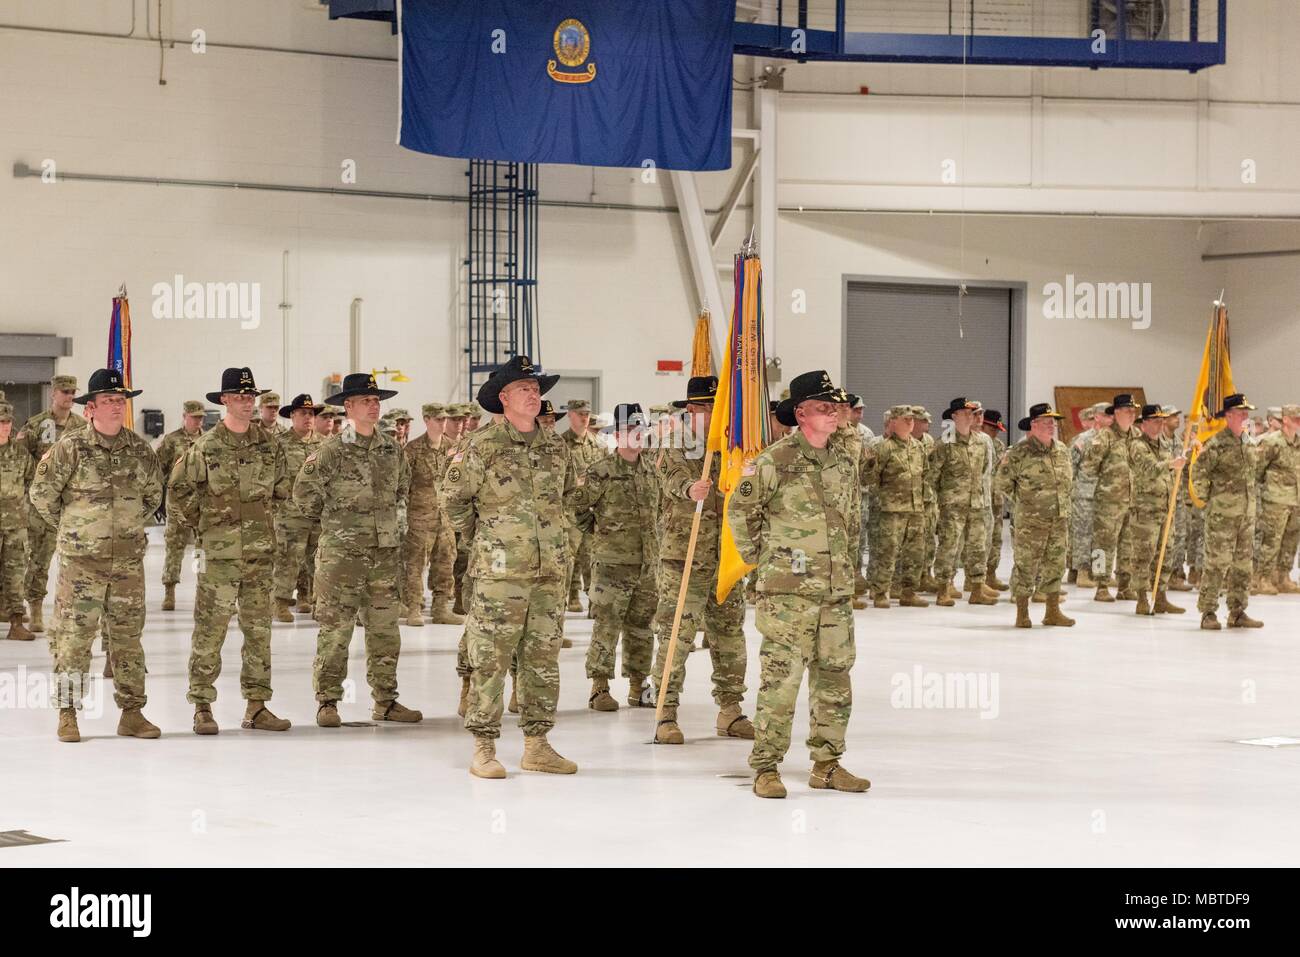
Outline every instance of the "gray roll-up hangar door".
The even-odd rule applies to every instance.
[[[944,426],[939,414],[954,397],[964,396],[1001,411],[1011,439],[1020,416],[1017,380],[1018,330],[1023,328],[1023,285],[968,284],[964,296],[958,284],[932,284],[846,277],[844,292],[844,387],[864,398],[864,422],[880,435],[885,410],[896,404],[924,405],[935,418],[930,432],[938,438]]]

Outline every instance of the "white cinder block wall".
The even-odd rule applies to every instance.
[[[180,41],[160,59],[158,43],[0,29],[0,331],[70,334],[77,352],[60,367],[83,375],[103,361],[110,297],[123,280],[133,296],[136,380],[173,423],[179,401],[214,387],[221,366],[246,363],[282,394],[318,390],[324,374],[347,371],[349,304],[363,298],[362,365],[399,367],[410,378],[399,404],[460,396],[463,334],[457,278],[466,232],[464,205],[356,197],[13,179],[10,164],[53,159],[65,171],[339,186],[342,161],[356,160],[358,188],[463,195],[465,165],[396,148],[396,44],[381,24],[329,22],[306,2],[177,0],[164,3],[163,31],[183,40],[201,26],[211,46],[200,55]],[[1028,283],[1027,390],[1032,402],[1059,384],[1134,382],[1163,400],[1186,403],[1212,297],[1228,287],[1239,381],[1269,404],[1291,398],[1294,347],[1298,332],[1294,259],[1201,262],[1202,251],[1300,246],[1295,227],[1124,218],[966,217],[923,215],[929,208],[1043,210],[1067,200],[1114,212],[1300,213],[1300,179],[1288,159],[1299,127],[1297,69],[1284,51],[1300,39],[1300,7],[1262,0],[1231,20],[1229,66],[1195,76],[1150,72],[970,70],[963,109],[961,69],[822,64],[791,67],[781,105],[778,247],[766,278],[777,286],[774,340],[788,375],[812,367],[840,368],[841,280],[844,273],[1001,279]],[[604,402],[674,398],[685,382],[654,374],[656,358],[688,359],[696,298],[675,214],[547,207],[541,231],[541,357],[550,367],[604,370]],[[1155,312],[1147,331],[1113,320],[1047,320],[1041,316],[1042,287],[1069,274],[1096,282],[1152,282]],[[254,330],[221,320],[157,320],[150,315],[151,286],[180,272],[187,280],[260,282],[262,323]],[[672,206],[668,183],[642,184],[640,171],[547,167],[541,189],[549,199]],[[119,33],[147,31],[143,0],[93,4],[62,2],[5,4],[0,22]],[[965,151],[965,195],[934,181],[942,157]],[[912,215],[798,211],[802,204],[911,210]],[[715,252],[724,263],[749,225],[742,210]],[[221,42],[347,53],[347,57],[229,49]],[[701,177],[706,205],[720,205],[730,174]],[[1248,188],[1234,180],[1239,152],[1257,160],[1260,178]],[[808,315],[790,315],[791,293],[808,293]],[[736,125],[747,125],[747,98],[737,93]],[[282,251],[289,250],[289,286],[282,288]],[[277,304],[292,303],[286,331]],[[863,84],[874,97],[845,96]]]

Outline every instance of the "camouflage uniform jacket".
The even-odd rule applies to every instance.
[[[695,456],[704,449],[688,447],[684,448],[671,448],[664,450],[659,466],[659,475],[663,497],[663,516],[659,558],[663,560],[684,562],[688,551],[690,532],[697,503],[688,497],[688,488],[703,476],[704,455]],[[711,458],[709,478],[713,483],[703,502],[698,536],[692,564],[693,569],[715,569],[718,563],[723,501],[717,486],[720,471],[721,457],[715,453]]]
[[[984,504],[983,479],[987,456],[986,445],[976,440],[973,433],[963,436],[955,431],[950,440],[938,441],[930,453],[927,479],[940,507],[980,508]]]
[[[1277,431],[1265,436],[1256,448],[1256,472],[1258,480],[1263,486],[1263,499],[1267,504],[1293,506],[1300,505],[1300,434],[1288,440],[1283,431]]]
[[[445,473],[448,460],[441,442],[433,439],[426,433],[406,444],[403,451],[410,469],[410,491],[408,501],[408,516],[417,518],[428,519],[435,517],[439,508],[439,485]]]
[[[915,439],[922,451],[923,471],[923,478],[922,491],[923,501],[926,506],[937,504],[937,496],[931,475],[931,457],[937,442],[928,432]]]
[[[319,547],[325,549],[340,547],[351,549],[386,548],[400,546],[399,511],[404,510],[409,489],[409,467],[397,442],[377,431],[367,438],[350,430],[325,440],[306,459],[294,482],[293,501],[311,521],[320,520],[322,529]]]
[[[616,453],[599,460],[589,468],[576,499],[575,518],[578,527],[593,535],[590,544],[592,560],[599,563],[653,566],[659,556],[655,530],[659,484],[650,461],[644,453],[631,463]]]
[[[176,462],[183,457],[198,438],[203,434],[201,430],[191,435],[181,428],[166,434],[161,441],[156,450],[161,472],[165,480],[170,476]]]
[[[883,512],[923,512],[925,503],[923,488],[925,484],[926,461],[922,442],[911,438],[905,439],[892,435],[881,440],[873,447],[864,480],[874,493],[874,501]]]
[[[83,417],[71,411],[63,426],[57,424],[51,411],[47,410],[31,417],[18,434],[17,438],[25,443],[33,459],[39,461],[47,450],[68,431],[83,428],[87,423]]]
[[[276,433],[275,436],[284,454],[289,486],[289,495],[283,499],[276,497],[274,508],[277,516],[282,520],[306,527],[315,525],[301,511],[295,503],[292,496],[293,484],[308,456],[320,447],[323,441],[314,431],[308,432],[306,436],[301,438],[291,428],[286,431]]]
[[[1097,429],[1090,428],[1079,433],[1072,441],[1070,447],[1070,453],[1075,483],[1074,488],[1075,497],[1084,500],[1090,500],[1095,493],[1095,481],[1089,481],[1082,471],[1082,462],[1088,448],[1099,433]]]
[[[473,433],[463,450],[453,454],[441,487],[441,499],[451,526],[472,540],[468,571],[476,580],[513,580],[564,577],[569,558],[568,529],[580,477],[576,476],[572,459],[564,442],[557,434],[536,427],[530,440],[510,422]]]
[[[584,433],[579,439],[572,430],[567,430],[559,435],[573,458],[573,462],[576,473],[580,475],[598,461],[606,456],[607,451],[590,431]]]
[[[788,594],[810,599],[849,598],[853,595],[857,538],[850,517],[860,497],[857,462],[844,444],[829,443],[824,450],[816,450],[798,430],[763,450],[745,470],[728,506],[727,520],[740,555],[747,563],[757,565],[757,591],[767,594]]]
[[[252,423],[244,435],[236,434],[220,423],[197,440],[173,468],[168,485],[168,520],[179,520],[196,531],[196,547],[210,560],[236,560],[274,555],[276,545],[273,521],[274,502],[288,500],[293,486],[281,440]]]
[[[1112,424],[1109,428],[1099,431],[1084,453],[1081,468],[1082,479],[1095,485],[1096,500],[1118,505],[1131,505],[1134,500],[1134,481],[1130,463],[1132,446],[1139,434],[1133,429],[1123,433],[1116,424]]]
[[[1146,512],[1167,510],[1176,472],[1167,465],[1172,459],[1171,448],[1163,436],[1151,441],[1145,434],[1140,434],[1130,446],[1131,468],[1133,473],[1135,490],[1134,505]]]
[[[11,432],[11,439],[0,447],[0,530],[13,530],[27,527],[28,517],[27,491],[35,471],[35,463],[24,444],[14,440]]]
[[[58,530],[57,549],[61,557],[100,559],[142,559],[146,545],[145,525],[162,501],[162,478],[155,452],[143,437],[125,427],[111,439],[88,427],[71,430],[48,450],[38,464],[29,494],[30,502],[45,521]]]
[[[1007,451],[998,467],[997,492],[1012,499],[1013,525],[1039,524],[1069,520],[1072,482],[1070,457],[1067,448],[1055,439],[1049,448],[1032,436],[1026,436]]]
[[[1206,518],[1218,517],[1229,518],[1254,515],[1257,495],[1255,458],[1258,450],[1236,436],[1228,428],[1224,428],[1207,441],[1192,467],[1191,478],[1197,493],[1206,503]]]

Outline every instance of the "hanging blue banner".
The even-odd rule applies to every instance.
[[[401,64],[399,143],[412,150],[453,157],[526,162],[694,170],[727,169],[731,164],[732,34],[736,0],[398,0]]]

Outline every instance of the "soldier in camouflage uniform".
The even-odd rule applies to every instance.
[[[1256,448],[1256,475],[1262,490],[1262,520],[1263,530],[1260,547],[1255,560],[1255,576],[1262,583],[1266,581],[1279,593],[1290,594],[1300,591],[1290,577],[1300,542],[1300,405],[1289,404],[1279,408],[1281,428],[1266,435]]]
[[[125,388],[120,372],[104,369],[91,375],[87,393],[75,399],[86,406],[91,426],[72,429],[41,456],[29,494],[31,504],[49,526],[58,529],[59,568],[52,633],[57,704],[59,708],[58,740],[72,743],[80,740],[76,714],[87,686],[91,647],[103,616],[114,675],[116,704],[122,709],[117,735],[145,738],[159,738],[160,730],[144,718],[146,668],[141,641],[145,615],[143,557],[146,546],[145,526],[162,502],[162,479],[154,451],[142,437],[123,425],[128,400],[141,392]]]
[[[930,484],[927,480],[923,483],[924,511],[924,524],[923,535],[924,553],[922,557],[920,576],[917,591],[938,593],[938,586],[934,576],[934,567],[936,558],[939,509],[937,498]],[[929,458],[937,440],[929,433],[933,417],[924,406],[916,405],[911,407],[914,413],[912,435],[920,444],[927,471],[929,467]],[[895,581],[901,581],[901,554],[895,569]]]
[[[987,456],[987,446],[973,434],[977,404],[961,397],[950,401],[949,407],[940,414],[942,418],[953,422],[955,428],[932,447],[925,478],[939,507],[935,578],[937,585],[937,604],[951,607],[960,594],[953,586],[959,553],[970,593],[969,604],[996,605],[996,599],[987,596],[982,586],[987,566],[987,536],[983,477]]]
[[[1000,410],[985,410],[981,427],[993,445],[994,474],[990,477],[992,486],[990,498],[992,519],[989,523],[985,583],[989,587],[998,592],[1009,590],[1009,586],[998,579],[997,571],[1001,555],[1006,504],[1001,494],[996,491],[996,468],[1008,448],[1004,439],[1006,431]]]
[[[182,427],[165,434],[156,450],[161,472],[166,482],[176,462],[181,459],[201,434],[205,410],[204,404],[196,400],[188,400],[183,403],[182,414]],[[161,608],[165,611],[175,611],[175,589],[180,579],[181,566],[186,546],[193,541],[193,531],[182,522],[168,521],[164,533],[165,555],[162,579],[165,593]]]
[[[606,451],[589,429],[591,414],[590,401],[573,398],[566,403],[568,429],[560,435],[573,458],[576,474],[582,474],[596,462],[605,456]],[[567,611],[580,613],[583,609],[579,597],[579,585],[586,592],[590,602],[591,572],[591,561],[589,537],[576,528],[570,528],[572,564],[569,575]]]
[[[1028,416],[1017,423],[1020,430],[1029,433],[1004,454],[997,472],[998,491],[1012,502],[1014,535],[1013,543],[1014,567],[1011,582],[1011,595],[1017,606],[1016,627],[1030,628],[1029,605],[1034,592],[1040,589],[1045,595],[1047,607],[1042,624],[1068,627],[1076,623],[1060,611],[1061,581],[1065,571],[1067,534],[1071,503],[1072,472],[1068,450],[1056,437],[1057,421],[1063,417],[1044,402],[1031,406]]]
[[[1123,541],[1128,535],[1134,496],[1134,486],[1130,460],[1131,446],[1138,434],[1133,426],[1139,410],[1130,394],[1119,394],[1106,409],[1106,414],[1114,417],[1110,427],[1099,431],[1087,447],[1082,460],[1080,472],[1082,479],[1095,487],[1091,547],[1097,554],[1093,570],[1097,585],[1094,601],[1107,602],[1129,598],[1131,570],[1118,562]],[[1113,563],[1119,594],[1111,596],[1107,583],[1107,570]]]
[[[448,462],[443,436],[447,408],[441,404],[428,403],[421,408],[426,433],[407,443],[404,450],[411,472],[411,486],[407,512],[408,526],[403,553],[407,626],[421,626],[424,622],[421,613],[423,592],[427,564],[432,597],[430,621],[435,624],[463,624],[463,618],[450,610],[453,594],[452,574],[456,556],[454,532],[440,505],[439,490]]]
[[[265,707],[271,696],[271,601],[276,559],[275,514],[277,504],[290,498],[293,487],[281,441],[253,422],[256,398],[260,393],[249,368],[229,368],[223,371],[221,389],[207,395],[208,400],[226,408],[221,422],[199,438],[173,468],[168,483],[168,517],[195,530],[198,571],[187,699],[194,706],[193,731],[202,736],[220,732],[211,710],[217,697],[215,682],[221,671],[221,652],[232,616],[237,615],[243,637],[240,691],[247,703],[242,728],[272,731],[288,731],[291,722],[277,717]],[[310,409],[310,397],[300,396],[294,401],[301,410],[305,398]]]
[[[653,623],[657,602],[655,569],[658,559],[655,534],[658,482],[649,456],[643,457],[645,417],[639,404],[619,404],[614,411],[615,454],[602,457],[589,468],[576,500],[574,521],[590,539],[592,558],[592,585],[590,600],[595,612],[595,623],[586,660],[586,675],[593,681],[588,706],[597,711],[617,711],[618,703],[609,692],[609,680],[614,677],[619,636],[623,636],[623,676],[629,680],[628,705],[642,707],[645,680],[650,671],[653,648]]]
[[[857,598],[869,592],[869,583],[864,573],[869,561],[869,508],[870,498],[864,489],[860,495],[859,509],[861,517],[858,547],[859,562],[855,577],[855,608],[866,608],[865,601],[859,602]],[[862,421],[865,405],[861,397],[850,393],[851,424],[857,429],[865,463],[869,449],[876,439],[874,431]],[[783,425],[781,434],[773,433],[773,441],[784,435],[786,430]]]
[[[488,412],[505,416],[503,423],[479,431],[451,458],[442,488],[442,499],[451,525],[473,539],[470,565],[474,583],[467,626],[469,658],[473,669],[465,727],[475,738],[470,774],[483,778],[505,778],[505,770],[494,754],[504,708],[504,681],[513,655],[518,655],[517,687],[525,745],[522,769],[553,773],[576,773],[577,766],[554,751],[546,737],[555,724],[559,687],[558,658],[562,631],[569,544],[567,512],[574,506],[577,478],[563,440],[536,425],[542,394],[554,386],[559,377],[542,375],[527,356],[516,356],[482,386],[477,399]]]
[[[852,602],[860,508],[860,472],[864,464],[853,443],[831,441],[846,394],[833,386],[824,370],[795,376],[778,412],[784,423],[799,430],[763,450],[745,472],[728,506],[727,521],[742,559],[757,566],[758,592],[757,625],[764,638],[760,649],[761,673],[750,766],[755,770],[754,794],[768,799],[787,796],[778,769],[790,746],[795,707],[804,671],[808,671],[810,731],[807,743],[813,765],[808,783],[812,788],[864,793],[871,784],[840,766],[852,702],[851,669],[855,659]]]
[[[310,592],[298,586],[307,578],[308,550],[318,524],[301,512],[292,499],[292,485],[308,455],[319,447],[321,440],[314,428],[316,414],[324,409],[324,405],[315,403],[309,394],[299,394],[287,405],[278,410],[279,417],[290,420],[290,428],[269,437],[277,440],[284,455],[290,493],[288,497],[274,501],[274,527],[275,537],[274,578],[275,622],[294,623],[292,609],[296,587],[299,610],[306,611],[311,605]]]
[[[1096,588],[1098,582],[1092,578],[1092,536],[1096,485],[1083,474],[1082,465],[1087,450],[1097,435],[1110,428],[1113,418],[1105,413],[1106,405],[1100,403],[1080,411],[1080,418],[1085,427],[1069,444],[1074,480],[1072,498],[1069,543],[1070,581],[1084,588]],[[1101,579],[1106,580],[1106,573],[1102,573]]]
[[[259,421],[262,428],[270,435],[277,436],[288,429],[278,422],[278,413],[281,406],[281,398],[278,393],[267,391],[259,398],[258,411]]]
[[[927,466],[922,442],[913,437],[914,406],[902,405],[889,409],[886,437],[874,446],[864,474],[864,482],[874,493],[873,514],[879,514],[877,534],[871,547],[876,569],[871,585],[874,607],[889,608],[896,561],[901,569],[897,584],[901,591],[900,605],[908,607],[926,607],[929,603],[917,595],[926,548],[926,505],[924,499],[925,474]]]
[[[660,550],[660,572],[656,627],[659,639],[654,668],[656,695],[662,679],[686,563],[692,521],[700,502],[700,524],[674,654],[664,698],[663,716],[656,728],[655,743],[680,745],[686,740],[676,719],[687,659],[697,632],[703,630],[712,663],[713,697],[720,710],[714,726],[718,736],[753,739],[753,725],[740,709],[745,691],[746,650],[743,632],[744,606],[742,591],[733,588],[721,603],[716,597],[723,499],[716,486],[722,459],[713,455],[708,476],[704,475],[705,446],[717,388],[717,377],[701,376],[688,379],[687,398],[672,404],[689,412],[690,422],[683,425],[680,446],[664,450],[659,470],[665,512]]]
[[[52,393],[51,409],[30,417],[15,440],[24,443],[33,460],[40,461],[47,450],[67,432],[85,426],[85,420],[72,410],[77,390],[76,376],[56,375],[51,379]],[[57,530],[47,524],[37,510],[31,509],[28,518],[27,566],[25,571],[24,592],[30,615],[30,631],[38,634],[44,632],[43,603],[47,593],[50,564],[55,551]]]
[[[1134,588],[1137,594],[1136,614],[1183,613],[1185,609],[1168,602],[1167,588],[1172,566],[1167,560],[1158,571],[1155,567],[1161,537],[1177,472],[1185,463],[1184,458],[1175,455],[1167,438],[1164,424],[1167,417],[1160,405],[1143,405],[1139,425],[1140,434],[1130,447],[1135,493],[1131,536],[1121,556],[1121,565],[1133,569]],[[1154,599],[1150,604],[1147,599],[1153,592]]]
[[[1177,479],[1178,492],[1173,523],[1169,536],[1166,553],[1166,564],[1169,574],[1168,591],[1191,591],[1193,587],[1186,582],[1184,563],[1186,555],[1192,507],[1187,496],[1187,483],[1185,475]],[[1165,434],[1162,441],[1170,458],[1183,455],[1182,444],[1178,434],[1181,423],[1181,411],[1171,404],[1163,406]]]
[[[985,411],[981,403],[975,400],[977,406],[974,412],[974,420],[971,434],[974,440],[983,446],[985,454],[985,461],[981,476],[981,496],[984,515],[984,539],[978,544],[976,552],[986,571],[989,546],[989,530],[993,523],[993,477],[995,468],[999,458],[995,444],[983,428]],[[982,579],[976,589],[968,573],[964,582],[964,588],[969,592],[979,592],[996,602],[999,596],[998,592]]]
[[[1207,441],[1192,467],[1191,478],[1197,492],[1205,502],[1205,565],[1198,598],[1198,609],[1202,614],[1201,628],[1218,631],[1221,627],[1216,615],[1219,597],[1227,587],[1228,627],[1261,627],[1263,623],[1246,615],[1253,564],[1254,522],[1257,474],[1255,448],[1245,441],[1244,433],[1249,423],[1249,412],[1255,409],[1241,393],[1225,397],[1223,408],[1216,413],[1216,418],[1225,418],[1226,426]]]
[[[397,393],[379,389],[373,376],[355,372],[345,376],[342,390],[325,401],[329,404],[342,402],[349,420],[347,426],[308,455],[296,479],[293,494],[295,504],[310,519],[320,518],[322,527],[315,582],[316,606],[320,627],[313,671],[318,726],[335,729],[342,724],[337,708],[347,673],[348,651],[359,612],[364,618],[367,677],[374,703],[371,716],[376,720],[419,722],[423,714],[398,703],[397,668],[400,651],[398,579],[400,575],[399,512],[404,507],[409,489],[409,468],[398,445],[377,430],[380,401]]]
[[[22,604],[29,515],[27,492],[34,473],[35,463],[24,444],[14,438],[13,406],[0,400],[0,618],[9,622],[9,630],[5,637],[10,640],[34,641],[34,634],[24,626]]]
[[[447,458],[448,462],[458,451],[462,451],[470,435],[467,428],[470,405],[462,403],[457,403],[447,406],[447,418],[444,430]],[[453,614],[465,616],[468,598],[465,594],[465,579],[469,555],[469,543],[461,533],[456,532],[456,557],[453,567]],[[467,679],[469,674],[467,663],[462,677]]]

